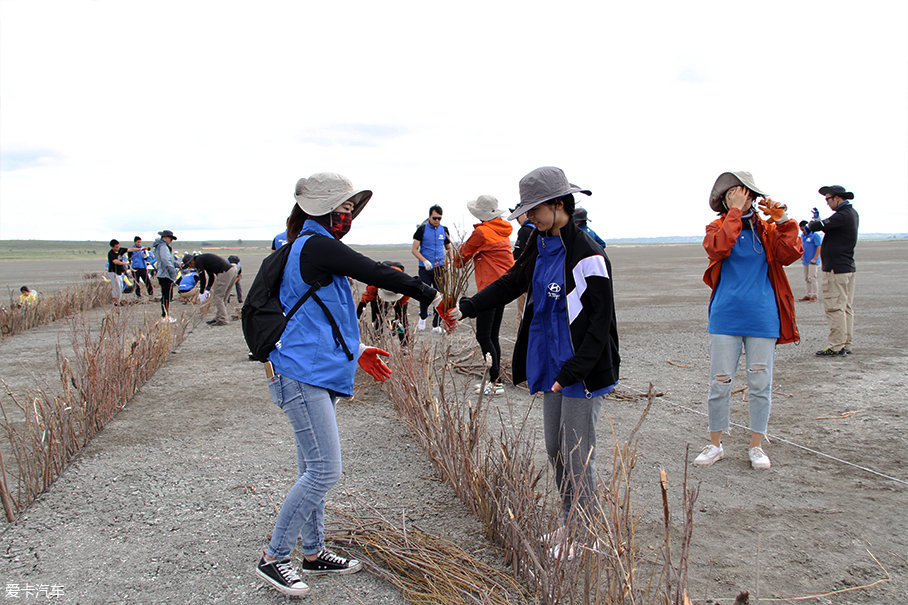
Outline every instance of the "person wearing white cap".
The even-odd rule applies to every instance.
[[[467,208],[480,222],[474,225],[474,230],[455,255],[455,263],[461,266],[472,259],[474,264],[474,276],[478,292],[499,278],[513,266],[514,261],[509,238],[513,230],[512,226],[500,216],[505,212],[498,208],[498,199],[489,195],[483,195],[467,203]],[[489,371],[489,382],[484,389],[485,395],[496,395],[505,392],[500,382],[500,352],[499,333],[505,305],[499,305],[477,314],[475,327],[477,341],[484,356],[488,356],[490,362]],[[481,382],[477,389],[482,387]]]
[[[301,571],[305,574],[347,574],[361,570],[361,563],[332,553],[324,549],[325,496],[341,476],[341,453],[335,409],[336,398],[352,396],[356,363],[377,380],[384,381],[392,371],[378,358],[389,353],[361,345],[356,308],[348,277],[424,301],[441,301],[442,295],[416,278],[365,257],[340,242],[373,194],[368,190],[355,190],[347,178],[335,173],[320,173],[298,180],[295,191],[296,202],[287,222],[288,246],[292,246],[285,267],[279,293],[284,313],[305,300],[288,322],[266,365],[272,401],[286,413],[295,434],[298,466],[297,480],[283,502],[269,543],[255,570],[266,583],[287,596],[302,596],[310,590],[291,563],[290,553],[300,539],[303,558]]]
[[[767,430],[771,407],[771,392],[775,344],[799,341],[794,311],[794,300],[784,267],[801,258],[802,250],[797,223],[787,217],[785,205],[772,200],[758,188],[749,172],[724,172],[717,178],[709,198],[710,208],[720,216],[707,226],[703,244],[710,262],[703,279],[712,290],[708,313],[710,372],[708,400],[708,426],[710,442],[693,461],[696,466],[710,466],[724,457],[722,434],[730,428],[730,400],[733,379],[743,350],[746,358],[749,410],[750,443],[748,455],[753,469],[769,469],[772,463],[760,445]],[[759,218],[754,203],[762,197],[759,206],[767,216],[766,220]]]
[[[587,540],[594,519],[602,514],[596,492],[596,425],[604,398],[618,383],[620,359],[610,262],[603,249],[578,228],[572,220],[576,192],[591,196],[591,192],[570,183],[561,169],[547,165],[530,172],[519,181],[520,203],[508,218],[513,219],[524,213],[536,228],[511,270],[473,296],[460,299],[458,308],[447,312],[446,319],[468,318],[516,299],[522,292],[529,292],[512,357],[513,384],[527,383],[531,393],[543,392],[543,423],[545,447],[562,497],[561,509],[564,526],[543,539],[550,545],[549,554],[556,558],[575,556],[579,546],[570,536],[580,534]]]

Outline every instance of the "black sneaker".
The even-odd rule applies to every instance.
[[[845,355],[850,355],[852,354],[852,350],[847,348],[843,348],[842,350]]]
[[[207,321],[206,320],[206,324],[211,325],[215,324],[217,320],[216,319],[212,319]]]
[[[846,355],[844,349],[836,351],[828,347],[824,349],[816,352],[816,356],[826,357],[837,356],[842,356]]]
[[[358,571],[362,568],[362,563],[354,559],[346,559],[324,549],[317,554],[317,558],[311,561],[307,560],[304,556],[302,565],[301,572],[305,574],[317,575],[326,574],[337,574],[341,575],[354,573]]]
[[[290,596],[305,596],[310,590],[308,585],[302,581],[299,575],[293,567],[289,557],[281,561],[266,562],[263,555],[258,564],[256,570],[256,574],[274,588],[283,594]]]

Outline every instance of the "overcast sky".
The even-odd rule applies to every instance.
[[[266,1],[0,0],[0,239],[129,239],[168,228],[184,239],[268,239],[281,230],[291,208],[296,179],[321,171],[338,171],[375,195],[345,240],[349,243],[407,243],[432,202],[443,205],[446,225],[468,230],[474,221],[464,205],[481,194],[495,195],[504,208],[518,202],[518,179],[537,166],[555,165],[594,195],[582,200],[599,235],[609,238],[700,234],[711,217],[706,198],[717,175],[726,170],[750,170],[761,188],[788,204],[794,217],[805,218],[813,205],[829,215],[817,188],[838,183],[854,192],[863,232],[908,232],[908,7],[905,1],[663,2],[317,2]]]

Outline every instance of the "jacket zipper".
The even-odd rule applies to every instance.
[[[568,260],[567,255],[567,248],[560,231],[559,232],[559,238],[565,251],[564,268],[563,274],[565,283],[565,289],[566,291],[567,279],[567,264]],[[577,355],[573,342],[573,336],[570,329],[570,322],[566,314],[565,319],[567,321],[568,333],[572,351],[572,357]],[[592,394],[588,389],[584,379],[582,379],[581,383],[583,387],[586,399],[592,399]],[[565,305],[567,311],[567,300],[565,301]],[[565,299],[566,299],[568,293],[565,293]]]

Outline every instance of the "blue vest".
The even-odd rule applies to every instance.
[[[146,268],[147,265],[146,260],[146,253],[143,249],[132,253],[131,258],[131,268],[137,269]]]
[[[352,396],[354,379],[359,351],[360,336],[355,304],[347,276],[334,274],[331,283],[318,289],[317,294],[331,313],[347,346],[354,356],[354,360],[349,360],[340,344],[336,341],[328,319],[322,308],[310,297],[291,318],[275,348],[268,356],[276,373],[310,385],[330,390],[342,396]],[[300,253],[306,243],[315,233],[332,237],[324,227],[312,220],[307,220],[304,225],[303,234],[293,242],[284,272],[279,294],[283,311],[287,312],[304,296],[311,286],[303,282],[300,272]]]
[[[198,280],[198,275],[194,270],[187,273],[184,273],[182,277],[178,286],[178,292],[187,292],[191,290],[195,287]]]
[[[428,221],[424,226],[422,238],[420,245],[420,254],[427,259],[432,262],[434,266],[439,266],[443,264],[445,259],[445,240],[447,236],[445,229],[442,225],[434,228]]]

